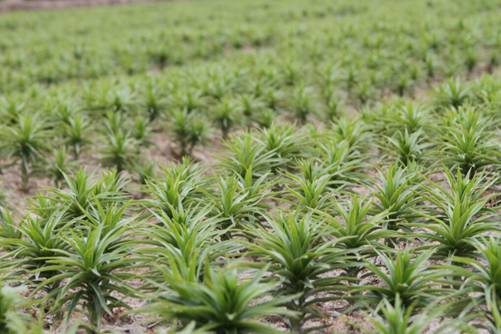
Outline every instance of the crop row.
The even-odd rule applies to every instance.
[[[36,84],[43,86],[108,77],[140,75],[162,72],[166,68],[180,68],[184,70],[194,64],[211,61],[223,66],[229,59],[250,58],[263,62],[274,60],[281,63],[321,69],[334,67],[351,80],[354,87],[362,96],[373,87],[399,93],[406,93],[416,85],[434,77],[455,76],[486,68],[490,70],[498,64],[501,44],[497,1],[440,1],[411,3],[390,1],[362,2],[341,1],[334,4],[324,0],[311,2],[295,1],[269,3],[268,1],[243,1],[229,4],[225,1],[192,4],[182,2],[117,8],[110,18],[109,9],[91,9],[83,12],[67,11],[65,15],[49,12],[33,15],[20,13],[3,17],[0,23],[0,92],[5,93],[28,90]]]
[[[174,333],[184,327],[186,333],[271,333],[285,329],[298,333],[328,328],[338,318],[370,313],[372,325],[359,321],[360,331],[372,329],[380,333],[424,333],[433,322],[453,331],[495,330],[500,327],[501,259],[499,209],[499,86],[493,76],[480,81],[467,84],[455,80],[440,86],[427,104],[398,99],[381,105],[352,119],[343,117],[324,127],[302,126],[274,123],[268,128],[243,131],[230,135],[210,166],[186,160],[167,166],[158,175],[154,168],[140,179],[144,184],[138,193],[122,170],[139,161],[141,138],[136,138],[126,112],[103,113],[104,126],[96,130],[104,139],[100,158],[115,168],[96,176],[82,170],[66,169],[66,162],[52,170],[58,186],[36,196],[21,219],[2,208],[1,244],[3,251],[3,281],[11,284],[22,281],[38,321],[27,321],[17,307],[10,288],[1,291],[6,304],[6,319],[16,315],[17,322],[4,321],[12,333],[41,332],[41,325],[70,332],[80,326],[93,333],[117,321],[125,309],[133,319],[142,313],[146,328],[166,324]],[[19,163],[20,174],[27,178],[36,162],[43,160],[46,144],[55,138],[78,159],[79,152],[98,143],[71,140],[66,131],[86,113],[66,114],[57,108],[55,114],[22,114],[7,121],[9,161]],[[179,136],[178,148],[182,150],[185,133]],[[115,149],[123,137],[123,149]]]

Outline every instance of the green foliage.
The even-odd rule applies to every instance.
[[[116,293],[126,296],[134,296],[134,290],[125,283],[134,276],[126,270],[137,261],[130,255],[134,242],[131,236],[131,229],[134,219],[128,218],[122,218],[123,211],[96,207],[97,215],[86,212],[87,221],[82,221],[78,229],[65,229],[59,239],[66,247],[58,249],[52,249],[53,254],[40,258],[45,261],[44,265],[33,271],[42,275],[46,273],[53,273],[50,278],[42,281],[37,289],[45,288],[52,285],[61,287],[51,290],[44,299],[49,305],[50,311],[56,313],[63,312],[69,318],[79,305],[85,306],[90,323],[97,328],[104,314],[112,315],[113,309],[119,307],[128,307],[124,301],[116,297]]]
[[[311,98],[311,94],[306,87],[300,86],[294,91],[291,102],[292,106],[292,110],[295,117],[299,122],[303,124],[307,121],[308,117],[313,111],[313,103]]]
[[[6,200],[6,195],[4,194],[4,190],[2,189],[0,189],[0,209],[6,206],[7,205]]]
[[[370,245],[377,244],[380,239],[391,237],[392,235],[391,231],[383,229],[384,224],[385,212],[375,215],[370,214],[372,207],[372,202],[353,194],[346,203],[335,202],[335,208],[332,215],[325,212],[319,213],[321,219],[325,219],[326,223],[332,228],[332,234],[339,240],[338,245],[343,246],[356,253],[362,253],[371,252]]]
[[[290,184],[287,189],[291,196],[291,202],[296,203],[301,207],[309,209],[321,209],[325,207],[330,198],[328,188],[331,181],[331,176],[327,171],[317,164],[309,160],[299,161],[297,169],[299,170],[299,174],[288,173],[287,176],[290,180]]]
[[[30,302],[16,304],[0,296],[0,332],[7,332],[2,311],[22,321],[7,323],[11,332],[69,332],[147,331],[177,333],[250,333],[354,331],[383,333],[466,332],[498,332],[501,325],[499,286],[499,186],[501,86],[498,73],[501,45],[499,5],[497,0],[467,1],[328,1],[217,0],[192,2],[186,1],[71,10],[62,15],[50,11],[3,13],[0,25],[0,186],[0,275],[4,284],[26,286]],[[20,174],[23,191],[32,190],[36,195],[17,192],[15,178]],[[367,314],[377,318],[371,328],[363,316]],[[109,166],[101,175],[87,171]],[[31,314],[40,320],[33,324],[23,314]],[[139,316],[127,308],[138,306]]]
[[[501,247],[499,242],[499,238],[490,238],[476,241],[474,245],[478,255],[474,257],[454,257],[453,260],[457,265],[447,267],[450,271],[452,276],[455,277],[463,299],[462,308],[466,304],[473,304],[479,311],[484,312],[484,316],[489,320],[493,328],[498,328],[501,324],[501,310]],[[484,304],[485,308],[477,307]]]
[[[35,113],[28,113],[18,115],[14,125],[6,128],[2,130],[0,141],[2,150],[5,150],[7,157],[15,163],[19,163],[21,178],[21,187],[23,191],[28,191],[29,187],[29,179],[35,164],[39,164],[44,158],[44,154],[47,148],[47,142],[49,131],[45,120],[41,114]]]
[[[159,89],[155,83],[152,81],[146,85],[145,92],[144,101],[143,103],[150,122],[156,120],[161,114],[163,110],[165,103],[159,94]]]
[[[262,258],[262,263],[270,264],[268,270],[281,279],[282,285],[279,290],[279,295],[293,295],[294,297],[287,305],[290,310],[297,312],[296,316],[290,318],[290,326],[293,331],[308,332],[316,328],[304,328],[305,322],[309,319],[323,316],[320,306],[321,301],[330,299],[320,297],[320,292],[332,291],[333,294],[342,289],[343,282],[346,278],[342,276],[324,277],[323,274],[336,269],[344,270],[350,267],[350,257],[345,251],[336,248],[333,242],[325,241],[323,237],[326,231],[325,226],[308,216],[301,217],[290,215],[267,220],[271,229],[263,227],[250,230],[254,243],[249,244],[251,255],[256,255]],[[335,300],[335,295],[329,298]]]
[[[49,278],[57,274],[57,271],[44,271],[41,273],[36,271],[47,266],[47,259],[56,255],[58,250],[62,250],[67,247],[63,239],[65,221],[63,219],[63,213],[56,212],[47,217],[29,217],[22,221],[19,225],[14,227],[16,233],[13,233],[3,240],[5,247],[11,251],[14,258],[17,259],[17,270],[21,269],[33,275],[36,282],[41,278]],[[49,288],[57,288],[57,285]]]
[[[406,129],[405,132],[399,132],[393,137],[387,139],[391,147],[391,150],[396,157],[396,160],[405,166],[414,163],[418,163],[422,162],[425,158],[425,152],[430,145],[424,142],[423,133],[419,130],[415,132],[410,134]]]
[[[493,221],[493,213],[486,206],[490,196],[484,195],[494,181],[486,181],[485,177],[477,175],[470,179],[468,175],[464,176],[458,171],[455,175],[449,170],[444,171],[448,185],[448,189],[436,183],[427,188],[425,199],[434,205],[432,214],[425,214],[424,218],[428,220],[423,223],[415,223],[416,226],[425,230],[424,237],[439,243],[437,247],[439,252],[447,254],[467,255],[473,248],[472,242],[490,232],[499,231],[499,226]]]
[[[384,299],[384,305],[382,309],[382,316],[372,319],[372,323],[375,328],[373,333],[382,334],[420,334],[427,333],[431,324],[437,319],[440,314],[440,308],[438,308],[438,312],[428,307],[426,313],[422,313],[418,315],[413,315],[414,308],[409,307],[405,307],[398,296],[397,297],[393,304]],[[455,321],[455,326],[448,323],[439,323],[438,326],[434,326],[433,333],[450,333],[455,332],[452,330],[460,329],[462,324],[460,319]]]
[[[171,125],[179,147],[179,156],[182,157],[191,155],[195,146],[203,143],[207,139],[208,130],[206,122],[194,113],[191,113],[185,110],[182,110],[174,112]]]
[[[492,130],[495,126],[490,118],[484,118],[476,109],[467,107],[452,111],[448,114],[443,126],[440,128],[442,145],[440,152],[444,161],[449,167],[454,169],[459,168],[465,176],[467,174],[473,175],[477,172],[489,167],[496,166],[501,158],[499,146],[499,143],[493,140],[496,136]]]
[[[71,176],[65,174],[65,188],[60,189],[56,189],[48,196],[43,199],[46,201],[39,203],[48,208],[44,211],[53,212],[54,209],[59,209],[63,212],[68,220],[82,217],[95,201],[99,201],[101,205],[105,206],[116,203],[122,203],[128,198],[125,192],[125,188],[128,182],[126,178],[115,171],[105,172],[100,178],[87,174],[82,168]]]
[[[69,145],[72,149],[73,155],[76,160],[78,160],[83,146],[90,143],[89,134],[89,124],[88,120],[81,115],[77,114],[72,116],[64,125],[63,130],[65,140],[67,145]]]
[[[62,181],[64,181],[64,175],[70,173],[74,166],[74,161],[70,161],[65,146],[63,148],[56,150],[53,155],[53,159],[50,164],[47,171],[48,174],[52,179],[56,187],[59,187]]]
[[[344,139],[340,141],[330,141],[320,142],[318,150],[318,153],[320,157],[320,162],[330,176],[329,184],[329,188],[336,188],[338,189],[349,188],[360,183],[360,180],[364,174],[362,172],[366,166],[366,165],[362,159],[362,155],[356,145],[350,146],[350,142]]]
[[[379,172],[379,179],[373,186],[373,195],[376,199],[373,210],[376,213],[386,212],[386,220],[385,224],[389,230],[395,230],[399,228],[402,223],[411,222],[417,217],[417,205],[422,200],[418,188],[419,175],[417,173],[415,165],[402,167],[397,164],[393,164],[387,169],[385,173]]]
[[[132,133],[132,137],[138,144],[138,146],[142,146],[143,147],[147,146],[151,144],[149,138],[151,135],[151,131],[150,126],[145,118],[141,116],[139,116],[134,119],[134,121]]]
[[[147,265],[153,263],[153,269],[156,274],[151,278],[156,282],[162,282],[165,271],[191,282],[196,282],[202,278],[205,265],[213,261],[227,249],[218,239],[222,232],[217,229],[219,223],[217,219],[206,218],[208,210],[196,208],[188,211],[179,212],[171,218],[164,212],[154,213],[157,224],[152,226],[145,230],[145,237],[150,239],[148,246],[141,251],[145,256]]]
[[[146,309],[150,312],[156,314],[163,320],[179,320],[186,325],[191,323],[200,330],[210,331],[216,333],[279,333],[281,332],[256,320],[263,317],[275,315],[286,315],[291,314],[281,306],[288,298],[274,298],[269,301],[263,301],[263,297],[267,296],[277,284],[271,283],[261,283],[263,273],[256,273],[249,279],[243,280],[239,279],[237,270],[228,269],[208,269],[204,274],[202,282],[187,282],[181,277],[166,273],[165,280],[169,284],[169,289],[158,296],[153,304]]]
[[[375,110],[369,109],[364,109],[362,116],[368,126],[372,128],[375,132],[391,138],[399,133],[403,134],[407,131],[410,135],[419,131],[424,137],[430,129],[431,114],[430,109],[413,101],[397,100],[388,102],[383,104]],[[381,149],[385,148],[385,140],[381,144]]]
[[[450,107],[457,108],[463,105],[467,102],[470,97],[470,93],[468,88],[464,86],[462,82],[457,79],[453,80],[450,80],[446,83],[438,88],[435,98],[435,105],[438,107],[446,108]]]
[[[264,146],[259,144],[253,137],[251,133],[246,133],[237,137],[236,137],[226,144],[227,148],[228,154],[221,162],[223,168],[230,174],[235,174],[244,179],[248,179],[250,177],[252,181],[256,180],[269,173],[276,165],[278,161],[274,156],[274,152],[266,150]]]
[[[147,162],[143,163],[139,162],[134,164],[133,169],[137,174],[137,182],[138,182],[143,185],[146,185],[150,180],[155,178],[156,174],[155,164],[151,162]]]
[[[239,122],[239,111],[236,105],[232,100],[228,99],[224,99],[220,104],[216,106],[214,110],[211,114],[215,122],[221,131],[223,139],[227,138],[230,130]]]
[[[135,147],[137,143],[133,137],[128,132],[121,131],[114,132],[109,132],[106,136],[106,143],[101,152],[101,158],[104,164],[115,168],[119,172],[128,169],[136,158],[136,151]]]
[[[0,206],[0,239],[4,240],[7,239],[17,239],[21,237],[21,235],[17,228],[16,223],[13,217],[11,212],[6,207]],[[2,248],[9,251],[10,247],[9,248],[5,243]]]
[[[209,195],[209,198],[214,216],[218,217],[220,226],[224,229],[233,228],[241,229],[245,225],[254,223],[263,217],[265,207],[263,203],[267,196],[267,192],[264,188],[265,184],[255,186],[250,189],[245,186],[245,181],[238,178],[238,176],[234,176],[226,179],[221,178],[217,185],[217,193]]]
[[[257,135],[265,148],[265,152],[269,152],[272,156],[272,158],[277,162],[275,168],[289,168],[291,162],[296,158],[301,156],[302,154],[301,150],[304,149],[304,143],[300,141],[305,139],[303,134],[297,132],[297,129],[290,125],[284,124],[285,125],[271,124],[268,129],[261,130],[263,131]]]
[[[370,294],[360,296],[360,301],[370,303],[373,305],[383,300],[388,300],[393,303],[397,301],[401,302],[403,306],[423,306],[431,300],[433,300],[433,296],[439,293],[444,293],[439,285],[440,279],[444,278],[444,272],[431,269],[428,261],[432,253],[428,252],[422,254],[414,257],[409,250],[398,250],[394,256],[390,257],[378,251],[378,257],[382,263],[382,268],[367,261],[366,266],[370,274],[375,276],[382,282],[382,286],[374,285],[364,285],[359,288],[363,290],[367,290]]]
[[[192,163],[189,159],[185,159],[179,164],[170,166],[164,169],[162,178],[158,180],[152,179],[148,181],[146,185],[149,193],[153,198],[147,201],[149,207],[163,211],[170,217],[174,216],[178,211],[187,208],[196,202],[202,189],[203,183],[200,166]]]
[[[23,313],[22,308],[24,301],[20,294],[20,288],[13,288],[2,284],[0,292],[0,332],[7,334],[41,334],[44,332],[40,326],[26,314]]]
[[[367,129],[362,122],[360,122],[356,119],[350,120],[346,118],[341,118],[334,123],[331,131],[328,135],[337,142],[346,141],[351,149],[355,148],[359,150],[364,150],[367,146],[367,142],[369,138],[368,134]]]

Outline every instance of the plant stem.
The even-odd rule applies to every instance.
[[[21,168],[21,190],[24,192],[28,192],[29,188],[29,176],[28,165],[27,161],[23,158],[22,160],[21,158],[20,170]]]

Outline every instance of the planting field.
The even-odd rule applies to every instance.
[[[217,334],[330,333],[422,334],[429,333],[501,333],[501,0],[175,0],[118,6],[3,13],[0,22],[0,334],[151,333]]]

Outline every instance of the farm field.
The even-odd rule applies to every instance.
[[[163,2],[0,13],[0,334],[147,333],[221,334],[326,333],[424,334],[429,333],[501,333],[501,0],[428,0],[335,0],[176,0]]]

